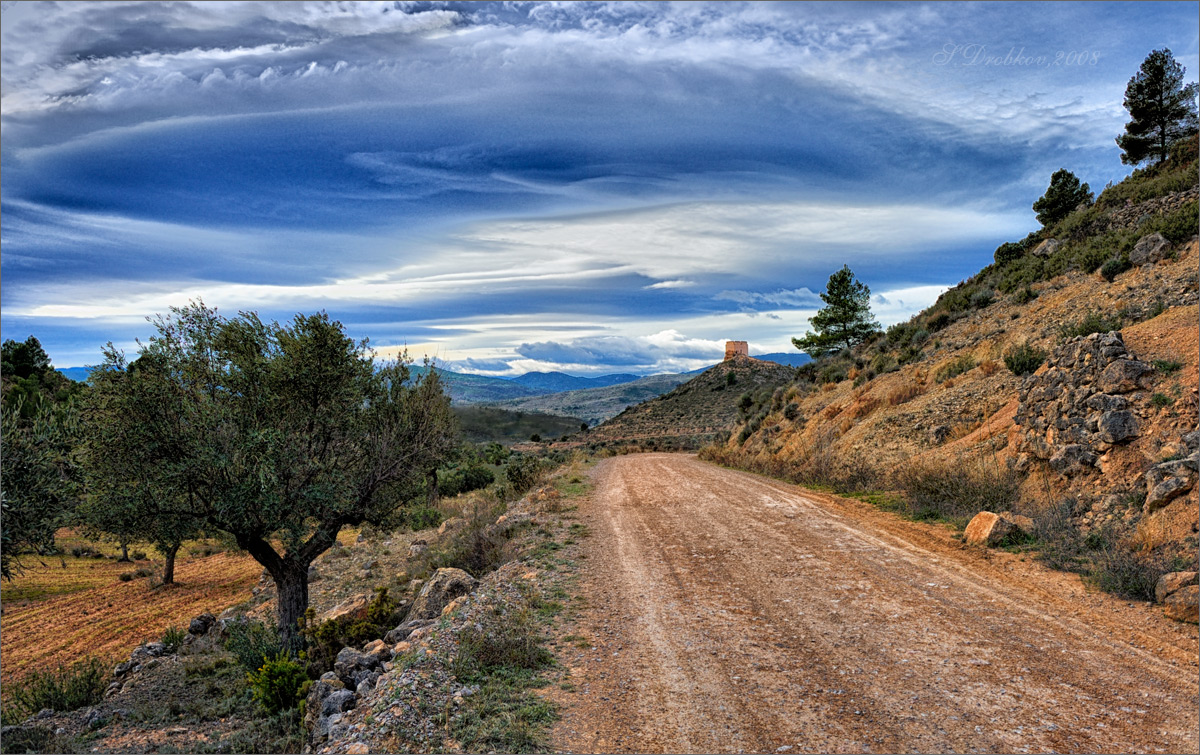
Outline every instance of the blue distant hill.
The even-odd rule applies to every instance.
[[[593,378],[574,376],[561,372],[554,371],[550,372],[532,372],[510,379],[514,382],[536,390],[554,393],[624,384],[638,379],[642,376],[630,374],[610,374]]]
[[[91,368],[87,367],[71,367],[69,368],[58,368],[57,371],[61,374],[70,379],[79,382],[87,382]]]
[[[783,352],[758,355],[753,358],[765,361],[770,361],[779,364],[788,366],[799,367],[813,360],[807,353],[798,352]]]

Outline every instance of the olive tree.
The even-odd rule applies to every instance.
[[[103,365],[92,373],[93,390],[84,406],[86,446],[83,460],[91,490],[112,490],[122,505],[135,505],[148,522],[159,517],[182,530],[192,526],[225,531],[267,570],[277,586],[278,629],[289,646],[299,644],[298,625],[308,606],[308,568],[314,559],[333,545],[341,527],[369,523],[385,527],[396,521],[404,504],[422,495],[429,475],[457,444],[457,427],[435,370],[413,378],[404,360],[377,364],[365,341],[355,342],[327,314],[297,315],[289,324],[265,323],[252,312],[228,320],[198,301],[152,320],[157,332],[143,345],[134,364],[109,343]]]
[[[22,572],[21,554],[31,552],[40,556],[54,552],[56,530],[66,522],[76,501],[72,441],[75,425],[75,415],[71,404],[56,408],[45,402],[39,403],[28,420],[23,419],[24,400],[19,399],[10,404],[6,403],[2,411],[2,452],[0,456],[0,577],[10,580]]]

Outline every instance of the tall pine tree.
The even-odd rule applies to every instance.
[[[1123,163],[1133,165],[1152,160],[1157,164],[1166,160],[1174,143],[1197,130],[1197,86],[1195,82],[1184,85],[1183,80],[1185,70],[1174,58],[1170,50],[1166,48],[1150,53],[1127,85],[1124,104],[1131,117],[1122,135],[1115,140],[1123,152],[1121,159]]]
[[[817,358],[833,351],[853,347],[880,329],[870,310],[869,300],[870,292],[866,285],[856,280],[851,270],[845,264],[842,269],[831,275],[827,284],[826,292],[819,295],[827,306],[819,310],[816,315],[808,319],[814,331],[801,338],[792,338],[793,344],[799,349]]]

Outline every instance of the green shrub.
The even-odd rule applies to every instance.
[[[444,518],[442,512],[437,508],[426,506],[416,506],[403,511],[403,523],[412,530],[416,531],[439,526]]]
[[[787,404],[784,410],[784,417],[789,421],[795,421],[799,415],[799,405],[793,401]]]
[[[458,679],[467,683],[485,681],[488,676],[499,673],[516,674],[535,672],[553,664],[555,656],[543,645],[536,611],[527,597],[518,604],[500,608],[487,615],[476,625],[468,626],[458,637],[458,652],[453,663],[453,671]]]
[[[972,308],[977,309],[981,309],[985,308],[991,304],[994,298],[993,292],[989,289],[982,289],[974,292],[971,296],[969,301]]]
[[[234,655],[240,665],[249,671],[257,671],[265,661],[278,655],[284,650],[281,640],[276,629],[261,622],[242,619],[244,620],[229,623],[227,630],[229,635],[224,647]]]
[[[1033,346],[1026,341],[1020,344],[1009,347],[1005,352],[1003,358],[1006,366],[1012,374],[1019,376],[1027,375],[1035,371],[1044,361],[1046,357],[1046,352]]]
[[[119,580],[123,582],[130,582],[134,577],[134,572],[124,572],[119,575]]]
[[[6,684],[10,699],[5,707],[11,707],[22,719],[46,708],[61,712],[74,710],[100,702],[109,681],[110,667],[98,658],[88,658],[68,667],[60,666],[54,671],[35,671],[23,681]]]
[[[1171,375],[1180,370],[1183,366],[1181,362],[1173,360],[1155,360],[1151,363],[1157,371],[1164,375]]]
[[[1025,250],[1021,244],[1012,242],[1006,242],[998,247],[994,253],[994,258],[995,264],[1001,266],[1019,259],[1024,254]]]
[[[452,470],[446,473],[439,472],[439,492],[448,497],[452,497],[464,493],[484,488],[494,482],[495,476],[491,469],[481,464],[473,464]]]
[[[1108,282],[1112,282],[1117,275],[1130,269],[1131,265],[1127,257],[1123,256],[1110,259],[1101,266],[1100,271],[1101,276]]]
[[[1012,300],[1015,304],[1022,305],[1026,304],[1037,298],[1038,295],[1028,284],[1022,288],[1017,290],[1012,296]]]
[[[972,354],[963,354],[938,370],[935,374],[935,382],[942,383],[949,379],[969,371],[975,368],[977,363]]]
[[[1151,397],[1150,401],[1152,405],[1157,408],[1165,408],[1173,403],[1172,399],[1168,396],[1162,393],[1156,392]]]
[[[505,476],[512,488],[515,495],[522,495],[540,482],[545,472],[543,465],[538,457],[530,455],[522,455],[510,460],[505,469]]]
[[[186,631],[176,626],[169,626],[165,632],[162,641],[167,648],[169,652],[175,652],[182,646],[184,638],[188,635]]]
[[[941,330],[948,326],[952,321],[951,316],[945,312],[940,312],[926,320],[925,326],[928,332],[936,332]]]
[[[272,714],[295,707],[304,698],[308,677],[303,664],[291,658],[285,653],[279,653],[272,658],[266,659],[258,670],[249,672],[247,676],[253,691],[254,699],[259,702],[267,713]]]
[[[1197,235],[1198,231],[1200,209],[1196,200],[1185,204],[1168,215],[1154,217],[1140,229],[1138,233],[1160,233],[1172,244],[1180,244]]]
[[[361,645],[369,641],[380,638],[395,626],[400,618],[397,614],[398,601],[391,597],[386,587],[378,587],[374,597],[367,607],[366,616],[360,619],[345,617],[316,624],[315,610],[311,608],[305,614],[304,636],[307,644],[306,653],[310,674],[314,677],[332,669],[338,652],[344,647]]]
[[[140,551],[133,551],[131,554],[131,558],[135,561],[139,561],[146,560],[147,556],[146,552]]]
[[[1075,337],[1085,336],[1095,333],[1105,333],[1119,330],[1123,324],[1121,319],[1115,315],[1111,317],[1102,314],[1096,311],[1091,311],[1079,321],[1074,323],[1064,323],[1059,330],[1059,336],[1063,340]]]

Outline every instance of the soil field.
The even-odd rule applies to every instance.
[[[142,641],[159,640],[169,625],[185,628],[190,619],[205,611],[218,613],[229,606],[249,598],[263,568],[247,555],[222,554],[177,560],[175,586],[153,589],[145,577],[122,583],[118,575],[137,567],[105,560],[66,558],[72,568],[63,570],[57,558],[46,559],[46,567],[35,564],[14,584],[17,589],[44,584],[46,592],[65,592],[37,601],[9,602],[7,590],[0,623],[0,652],[4,685],[24,678],[33,670],[54,668],[90,656],[115,659],[126,655]]]
[[[570,630],[586,639],[560,654],[574,687],[548,691],[564,707],[551,746],[571,752],[1200,752],[1196,626],[1172,623],[1147,604],[1124,601],[1085,589],[1077,575],[1050,571],[1015,554],[965,548],[944,529],[900,519],[862,503],[820,494],[743,472],[722,469],[683,455],[643,454],[606,459],[594,472],[595,491],[579,508],[593,535],[583,545],[588,566],[579,586],[587,607]]]

